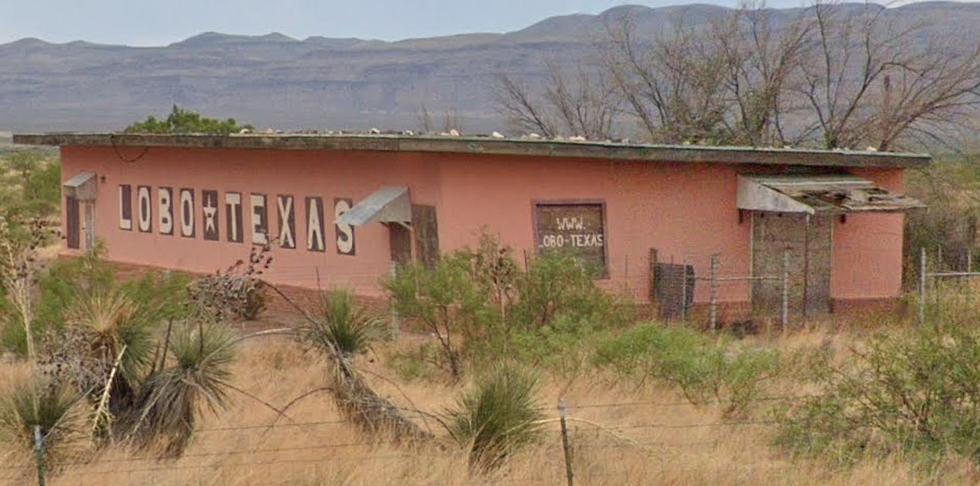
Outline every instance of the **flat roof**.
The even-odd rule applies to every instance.
[[[215,149],[329,150],[477,154],[602,159],[630,161],[843,167],[886,167],[901,168],[925,166],[931,162],[931,156],[922,154],[841,150],[819,150],[787,148],[636,144],[631,143],[482,137],[387,134],[241,134],[226,135],[180,134],[70,133],[47,133],[43,134],[13,134],[13,143],[26,145],[107,147],[161,147]]]

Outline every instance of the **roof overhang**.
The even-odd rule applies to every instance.
[[[95,173],[91,172],[82,172],[67,180],[63,185],[63,192],[65,197],[71,197],[81,201],[95,201],[97,194],[97,177]]]
[[[45,134],[14,134],[13,140],[15,144],[69,147],[111,147],[221,149],[327,150],[503,155],[529,157],[570,158],[648,162],[682,163],[744,164],[791,166],[905,168],[926,166],[932,161],[930,156],[921,154],[844,150],[822,150],[795,148],[646,144],[609,141],[580,141],[513,138],[430,136],[387,134],[375,135],[353,134],[237,134],[227,135],[181,134],[69,133],[49,133]]]
[[[361,226],[375,222],[384,223],[396,223],[406,225],[411,224],[411,205],[408,188],[403,186],[383,187],[358,203],[352,208],[337,219],[337,223],[355,226]]]
[[[895,212],[926,207],[920,201],[903,195],[893,194],[869,181],[855,176],[839,175],[801,176],[739,176],[737,202],[739,209],[756,211],[817,214],[836,214],[854,212]]]

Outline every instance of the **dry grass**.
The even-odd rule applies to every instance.
[[[543,443],[517,456],[504,469],[489,477],[470,475],[465,455],[432,447],[409,448],[371,442],[343,421],[328,394],[318,393],[298,403],[288,410],[288,419],[277,419],[277,414],[245,395],[234,396],[235,405],[222,415],[205,419],[182,459],[162,462],[137,457],[113,447],[94,461],[72,465],[48,480],[51,485],[126,485],[387,484],[456,485],[477,484],[564,484],[564,467],[557,423],[551,422]],[[613,385],[602,376],[579,379],[567,392],[577,485],[667,484],[737,484],[848,485],[855,484],[901,485],[918,483],[976,484],[980,479],[979,471],[967,461],[947,463],[932,477],[899,458],[863,463],[846,470],[834,470],[819,461],[793,461],[770,445],[771,426],[765,423],[717,426],[700,426],[721,423],[721,411],[713,407],[696,408],[686,404],[676,392],[651,386],[638,388]],[[235,368],[236,385],[278,407],[326,383],[324,364],[293,343],[277,337],[245,344]],[[461,389],[436,383],[416,382],[397,385],[369,375],[369,380],[382,394],[407,407],[440,413],[452,404]],[[773,339],[780,348],[788,350],[827,345],[845,351],[848,337],[816,330]],[[0,484],[30,484],[32,470],[0,454]],[[547,415],[557,418],[558,384],[548,383],[540,402]],[[0,390],[26,372],[22,365],[0,365]],[[388,377],[396,375],[371,357],[361,358],[361,366]],[[766,422],[764,403],[750,422]],[[446,435],[431,419],[425,424],[440,436]],[[788,386],[776,393],[800,393]]]

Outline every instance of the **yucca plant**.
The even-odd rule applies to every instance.
[[[306,325],[299,334],[303,341],[325,357],[330,366],[328,390],[341,413],[367,434],[375,436],[385,434],[397,440],[415,441],[432,439],[433,435],[408,419],[396,405],[373,390],[357,369],[354,362],[354,356],[370,349],[371,344],[382,336],[383,321],[360,306],[350,292],[339,290],[325,293],[318,314],[311,313],[296,304],[277,288],[271,285],[271,289],[276,292],[305,316]]]
[[[306,339],[312,345],[319,348],[332,347],[348,359],[369,350],[374,342],[382,337],[384,329],[383,321],[370,313],[356,302],[354,295],[350,291],[336,290],[323,294],[319,314],[315,316],[315,323],[310,323],[306,330]]]
[[[37,378],[14,387],[0,400],[0,443],[11,445],[27,459],[35,448],[35,428],[39,426],[44,445],[44,459],[49,467],[57,467],[59,461],[67,457],[84,443],[86,437],[84,425],[87,408],[81,404],[78,396],[72,389],[54,381],[48,381],[42,378]]]
[[[157,449],[164,456],[177,457],[184,451],[193,435],[195,424],[203,412],[215,413],[227,405],[231,374],[230,366],[234,359],[234,336],[228,328],[219,324],[185,323],[175,329],[169,349],[169,359],[166,366],[147,377],[140,390],[136,405],[122,420],[134,445],[140,449]]]
[[[119,289],[97,291],[79,296],[67,310],[66,319],[68,339],[75,338],[79,341],[75,346],[87,348],[71,350],[74,355],[84,362],[78,364],[89,369],[73,370],[82,389],[90,389],[99,395],[110,371],[118,358],[118,375],[112,385],[114,402],[130,395],[150,364],[155,344],[153,333],[154,326],[153,313]]]
[[[448,412],[447,427],[451,436],[462,446],[467,449],[471,468],[485,471],[498,468],[519,449],[536,441],[541,434],[543,417],[536,403],[535,396],[539,387],[539,380],[533,373],[511,365],[502,365],[496,367],[477,380],[476,387],[463,395],[456,408]]]

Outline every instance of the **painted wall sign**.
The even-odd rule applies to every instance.
[[[203,204],[202,202],[202,213],[204,220],[204,225],[203,232],[205,240],[214,241],[219,241],[219,233],[218,192],[213,190],[204,190],[202,193]]]
[[[348,224],[335,223],[336,242],[338,254],[352,256],[356,254],[354,227]],[[334,217],[336,221],[354,206],[351,198],[336,198],[334,201]]]
[[[166,235],[178,234],[185,238],[197,238],[197,218],[199,213],[203,239],[209,241],[221,241],[221,231],[228,242],[238,243],[249,242],[256,245],[275,245],[285,249],[297,249],[297,238],[305,238],[306,249],[315,252],[325,252],[327,248],[327,209],[323,197],[312,196],[301,199],[298,208],[296,197],[290,194],[280,194],[275,197],[275,208],[269,208],[272,203],[266,194],[258,193],[224,192],[208,189],[201,190],[199,204],[194,188],[185,188],[136,186],[135,207],[132,185],[124,184],[119,186],[119,227],[123,230],[133,230],[134,224],[140,232],[153,233],[155,216],[158,233]],[[356,255],[355,227],[339,223],[335,221],[354,206],[351,198],[341,197],[333,199],[334,242],[337,254],[347,256]],[[297,234],[297,215],[300,211],[304,214],[298,218],[305,224],[305,233]],[[277,228],[273,230],[270,225],[270,210],[275,212]],[[247,210],[249,223],[244,223]],[[222,216],[225,220],[222,230]]]
[[[244,241],[243,232],[243,221],[242,198],[241,193],[233,192],[225,193],[226,218],[227,224],[227,240],[230,242],[242,243]]]
[[[277,195],[277,209],[279,234],[278,239],[280,248],[292,249],[296,249],[295,234],[295,208],[294,197],[291,195]]]
[[[182,237],[189,238],[194,238],[196,233],[195,218],[194,190],[187,188],[181,188],[179,195],[180,231]]]
[[[138,186],[137,192],[138,226],[140,232],[148,233],[152,231],[152,213],[151,190],[149,186]]]
[[[266,195],[252,193],[250,197],[252,232],[252,244],[264,246],[269,244],[268,231],[268,215]]]
[[[325,241],[323,232],[324,220],[324,210],[323,199],[319,197],[306,197],[307,216],[307,249],[312,251],[325,252]]]
[[[132,185],[119,185],[119,211],[120,217],[119,224],[119,228],[130,232],[133,228],[132,203]]]
[[[534,211],[536,242],[539,254],[554,251],[581,258],[598,269],[605,269],[606,259],[606,248],[604,218],[604,208],[602,203],[582,203],[545,202],[535,204]]]
[[[158,200],[159,232],[166,235],[173,235],[174,225],[173,215],[174,215],[173,207],[172,188],[166,187],[161,187],[157,189]]]

